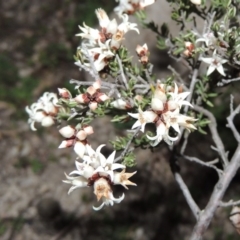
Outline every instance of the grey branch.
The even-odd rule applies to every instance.
[[[224,146],[222,141],[218,133],[217,129],[217,125],[216,120],[213,114],[209,111],[199,106],[195,105],[194,104],[194,109],[200,113],[201,113],[208,117],[210,121],[210,122],[208,125],[212,135],[212,137],[215,143],[218,150],[218,152],[223,162],[225,168],[228,164],[228,161]]]
[[[121,75],[122,79],[123,82],[127,90],[129,88],[126,77],[124,73],[122,65],[121,60],[118,55],[117,53],[116,55],[116,59],[117,59],[120,70]]]
[[[187,186],[183,180],[181,176],[178,172],[176,172],[174,173],[175,179],[183,193],[184,196],[190,208],[196,219],[197,220],[199,216],[200,212],[201,211],[196,203],[193,198]]]
[[[219,205],[221,207],[228,207],[235,206],[240,204],[240,200],[236,201],[231,200],[227,202],[223,202],[221,201]]]
[[[133,140],[137,135],[139,132],[141,127],[139,127],[135,130],[134,130],[133,134],[129,140],[120,156],[115,159],[115,162],[119,161],[125,157],[125,156],[129,151],[130,146]]]
[[[222,79],[222,80],[220,83],[219,81],[217,85],[219,86],[223,86],[232,82],[239,81],[240,81],[240,77],[236,77],[238,78],[226,79]]]
[[[234,136],[238,143],[240,143],[240,135],[235,126],[233,122],[233,121],[235,117],[240,111],[240,105],[238,105],[238,106],[234,111],[233,108],[233,104],[231,100],[230,108],[231,110],[230,116],[229,114],[229,117],[227,117],[228,124],[227,126],[231,129]],[[233,101],[233,98],[231,98],[232,99]]]
[[[213,192],[209,201],[204,211],[200,214],[199,219],[193,230],[190,240],[201,240],[212,219],[217,208],[219,206],[222,199],[230,183],[235,175],[240,166],[240,146],[239,144],[229,164],[224,171],[221,177],[215,186]]]
[[[215,165],[216,161],[207,162],[205,162],[195,157],[192,157],[184,155],[182,156],[187,160],[192,161],[190,162],[195,162],[206,167],[212,168],[212,169],[216,170],[220,178],[220,176],[221,176],[223,172],[222,170],[217,168],[217,167],[213,165],[213,162],[214,162]]]

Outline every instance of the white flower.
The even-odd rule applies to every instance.
[[[123,20],[123,22],[122,23],[118,25],[116,19],[110,20],[106,13],[103,9],[100,8],[95,11],[98,18],[101,29],[100,31],[98,30],[93,29],[89,27],[84,24],[84,27],[79,27],[82,32],[82,33],[76,35],[89,40],[88,44],[91,46],[94,46],[102,48],[109,46],[110,46],[110,48],[118,49],[120,46],[123,39],[123,37],[128,31],[133,30],[134,30],[139,33],[139,31],[136,26],[138,26],[134,23],[132,23],[128,22],[128,16],[126,15],[120,16]]]
[[[75,64],[84,69],[91,72],[92,68],[89,58],[91,58],[93,62],[95,68],[98,72],[104,70],[104,68],[108,66],[109,62],[114,55],[115,55],[115,51],[119,49],[124,39],[124,36],[128,31],[133,30],[139,33],[139,31],[136,24],[128,22],[128,18],[127,14],[120,17],[124,20],[119,25],[115,19],[111,20],[103,9],[99,8],[95,12],[99,21],[100,29],[101,30],[93,29],[84,24],[83,23],[83,27],[79,27],[82,32],[76,35],[81,37],[86,40],[82,44],[78,49],[79,60]]]
[[[196,42],[196,43],[199,42],[205,42],[206,46],[208,47],[215,46],[217,43],[217,38],[215,37],[213,32],[211,32],[203,34],[203,36],[197,39]]]
[[[114,170],[118,169],[122,169],[126,167],[125,165],[117,163],[114,163],[114,162],[116,151],[115,151],[106,159],[100,152],[101,148],[106,145],[100,145],[97,149],[96,151],[98,159],[99,163],[100,161],[100,166],[95,169],[94,173],[99,173],[100,176],[109,176],[111,181],[113,181],[114,175]]]
[[[96,211],[100,210],[104,205],[109,205],[113,206],[115,202],[116,203],[120,203],[125,197],[124,192],[121,197],[117,198],[114,198],[112,191],[109,185],[109,184],[105,178],[99,178],[94,184],[94,193],[97,197],[98,202],[102,197],[103,203],[98,207],[94,207],[93,205],[93,209]]]
[[[141,130],[143,133],[145,129],[145,125],[148,123],[152,123],[157,118],[157,114],[152,111],[145,111],[143,112],[139,107],[139,113],[134,113],[136,114],[130,113],[127,114],[134,118],[138,119],[134,124],[132,127],[132,129],[136,128],[140,126],[141,126]]]
[[[82,32],[83,33],[76,34],[76,36],[79,36],[83,38],[89,39],[89,42],[93,44],[96,42],[94,41],[100,40],[100,34],[99,30],[91,28],[84,23],[83,24],[84,27],[79,26],[79,27]]]
[[[203,0],[190,0],[193,4],[197,5],[201,5],[201,1]]]
[[[225,59],[222,59],[222,57],[216,54],[216,49],[213,53],[213,56],[210,58],[201,58],[202,61],[210,65],[208,68],[207,75],[208,77],[213,71],[217,70],[221,75],[225,76],[224,68],[223,68],[222,64],[226,63],[227,62],[229,61]]]
[[[133,176],[135,173],[136,175],[136,171],[132,173],[127,173],[125,172],[125,168],[121,171],[123,172],[115,172],[114,177],[114,181],[113,179],[114,184],[121,184],[124,188],[128,189],[129,188],[125,185],[129,185],[136,186],[136,184],[130,181],[129,178]]]
[[[131,185],[135,186],[136,184],[128,180],[137,172],[129,173],[125,172],[125,166],[121,164],[115,162],[115,151],[106,159],[100,151],[104,145],[100,145],[95,152],[90,146],[86,146],[86,153],[83,157],[83,163],[77,161],[75,162],[76,166],[76,170],[72,171],[69,175],[66,175],[67,180],[62,181],[72,185],[68,192],[69,194],[74,190],[78,188],[89,186],[93,186],[94,192],[99,202],[100,198],[103,202],[99,207],[93,207],[94,210],[99,210],[105,205],[111,205],[111,206],[115,203],[120,203],[124,198],[124,194],[118,198],[114,198],[111,187],[113,184],[117,184],[121,185],[127,189],[127,185]],[[122,172],[114,171],[117,169],[124,169]]]
[[[89,61],[89,55],[93,62],[95,68],[98,72],[104,69],[108,64],[109,59],[111,59],[114,55],[114,54],[110,49],[110,45],[109,47],[110,41],[111,40],[109,40],[104,43],[104,44],[99,41],[99,45],[95,47],[90,47],[86,48],[79,47],[79,51],[81,52],[83,59],[80,61],[79,59],[76,63],[75,61],[75,65],[79,66],[81,68],[83,63],[87,68],[91,68],[91,65]]]
[[[113,10],[119,14],[117,15],[122,15],[123,13],[132,14],[136,11],[140,10],[144,8],[149,5],[153,4],[156,1],[154,0],[120,0],[119,2],[119,6],[118,6]]]
[[[75,163],[77,170],[72,171],[69,175],[73,175],[74,174],[82,176],[87,179],[91,178],[94,173],[94,168],[91,166],[87,164],[81,163],[77,161],[75,161]]]
[[[159,121],[156,126],[156,135],[153,137],[151,137],[147,135],[147,138],[153,142],[150,143],[153,147],[157,145],[163,140],[169,145],[172,145],[172,142],[177,140],[178,138],[178,136],[174,137],[169,136],[169,128],[161,121]]]
[[[68,176],[65,172],[65,175],[67,179],[68,180],[63,180],[64,183],[67,183],[73,185],[69,190],[68,193],[69,194],[74,190],[78,188],[85,187],[89,184],[88,183],[87,179],[81,176],[75,177]]]
[[[152,97],[151,104],[151,109],[146,111],[139,109],[139,113],[134,114],[128,113],[131,117],[138,119],[131,128],[133,129],[141,126],[141,131],[144,132],[146,124],[151,122],[155,124],[156,128],[156,135],[152,137],[147,135],[147,139],[151,140],[150,145],[155,146],[163,140],[171,146],[172,142],[177,140],[180,133],[180,126],[185,128],[190,131],[191,130],[196,129],[192,123],[196,121],[197,119],[180,114],[180,110],[183,105],[193,106],[186,100],[184,100],[189,94],[189,92],[181,92],[176,83],[174,86],[164,84],[159,81],[157,81],[156,87]],[[175,133],[171,134],[171,127]]]
[[[187,105],[191,107],[193,106],[188,102],[189,101],[183,100],[191,93],[189,92],[183,92],[179,93],[179,90],[177,85],[175,82],[174,92],[170,92],[168,93],[171,97],[168,102],[168,109],[171,110],[175,110],[177,108],[181,108],[182,106],[183,105]]]
[[[58,99],[55,93],[53,93],[45,92],[42,97],[39,98],[38,102],[34,103],[29,107],[27,106],[25,109],[28,114],[29,114],[29,118],[28,122],[30,125],[31,129],[35,131],[36,129],[34,125],[36,121],[37,122],[41,123],[42,126],[47,127],[48,127],[54,124],[55,116],[57,115],[59,107],[58,104]]]
[[[180,133],[180,129],[179,126],[182,126],[189,130],[193,130],[197,128],[191,123],[194,122],[198,119],[194,119],[193,117],[187,116],[180,114],[180,112],[179,108],[176,108],[175,111],[169,111],[165,113],[163,117],[164,121],[165,122],[168,129],[171,127],[178,133]]]

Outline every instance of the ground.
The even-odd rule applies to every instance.
[[[24,110],[25,106],[30,104],[34,101],[45,91],[56,91],[57,87],[69,86],[68,80],[72,78],[82,80],[88,77],[73,64],[73,55],[80,40],[73,35],[79,32],[78,25],[84,21],[89,25],[96,24],[94,16],[94,8],[107,5],[108,10],[112,9],[108,0],[94,1],[78,1],[74,0],[56,1],[24,1],[10,0],[1,2],[0,15],[0,90],[0,141],[1,166],[0,177],[0,233],[1,239],[32,240],[59,239],[68,240],[81,239],[94,240],[98,239],[113,240],[164,240],[187,239],[194,225],[194,219],[175,181],[170,169],[169,160],[170,153],[165,145],[161,144],[154,152],[140,150],[136,151],[138,163],[131,171],[139,171],[132,179],[138,186],[132,187],[127,191],[120,187],[113,190],[116,197],[124,192],[126,197],[122,203],[113,207],[106,208],[99,212],[93,212],[92,205],[98,205],[93,195],[91,188],[75,191],[67,196],[69,185],[62,183],[64,172],[68,173],[74,169],[74,161],[76,157],[71,149],[60,150],[57,148],[61,141],[61,137],[54,127],[46,130],[39,127],[37,132],[31,131],[27,122],[27,116]],[[215,173],[211,170],[200,168],[193,164],[180,161],[183,176],[201,207],[205,205],[216,179]],[[229,209],[225,209],[218,212],[211,228],[207,234],[205,239],[226,240],[239,239],[228,219]],[[108,117],[94,123],[95,134],[92,139],[93,148],[123,132],[111,125]],[[205,136],[205,141],[198,145],[190,144],[189,154],[197,153],[201,156],[212,159],[211,153],[207,154],[202,150],[210,144]],[[190,139],[193,143],[203,139],[202,135],[196,134]],[[236,190],[228,192],[228,196],[237,198],[236,193],[237,184],[233,184]],[[158,69],[166,67],[166,63],[160,59],[154,60],[159,63]],[[103,150],[107,156],[112,150],[110,144]],[[144,40],[155,39],[146,33]]]

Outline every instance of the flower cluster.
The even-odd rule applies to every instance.
[[[162,83],[158,80],[151,102],[151,109],[143,111],[139,108],[139,113],[128,113],[129,115],[137,120],[131,129],[141,127],[141,131],[144,132],[146,123],[154,123],[156,127],[156,136],[152,137],[150,136],[146,136],[152,141],[150,145],[155,146],[163,140],[170,145],[172,142],[177,140],[180,133],[180,126],[184,127],[189,130],[196,129],[192,123],[197,120],[191,117],[180,114],[180,110],[183,105],[192,106],[188,101],[184,100],[189,94],[189,92],[182,92],[175,83],[174,89],[168,85]],[[170,131],[170,127],[176,132],[175,136],[171,136]]]
[[[93,133],[93,128],[90,126],[80,127],[82,126],[73,127],[68,125],[60,129],[59,131],[62,136],[66,138],[65,139],[60,145],[59,148],[65,148],[74,146],[74,150],[76,154],[80,157],[83,157],[86,152],[86,149],[88,144],[87,140],[87,136]]]
[[[224,38],[223,34],[220,31],[217,33],[218,37],[216,37],[212,31],[208,31],[210,32],[205,33],[196,40],[196,44],[197,43],[199,42],[204,43],[202,47],[203,47],[205,53],[208,53],[208,56],[199,58],[201,61],[209,65],[207,72],[207,76],[208,76],[216,70],[222,75],[224,76],[226,75],[223,66],[223,64],[227,63],[228,61],[225,57],[226,47],[229,45],[223,40]],[[198,34],[194,32],[197,36]]]
[[[41,123],[42,127],[47,127],[52,126],[59,110],[58,99],[55,93],[53,93],[45,92],[41,98],[35,103],[33,103],[30,107],[26,106],[26,112],[28,113],[29,117],[28,123],[30,124],[32,130],[36,131],[35,125],[34,127],[35,122]]]
[[[107,159],[101,152],[103,145],[99,146],[96,151],[92,149],[89,138],[94,132],[91,122],[98,116],[108,114],[113,117],[113,122],[129,121],[130,116],[137,120],[131,129],[140,128],[143,133],[148,122],[156,125],[156,136],[147,136],[151,145],[155,146],[161,141],[171,144],[178,139],[181,132],[181,127],[191,130],[196,129],[193,123],[197,120],[192,117],[184,115],[180,113],[182,106],[192,106],[186,99],[190,92],[183,92],[177,85],[165,84],[157,81],[155,88],[149,83],[153,79],[151,71],[150,55],[147,44],[137,46],[136,51],[141,65],[139,69],[131,63],[131,59],[127,55],[127,50],[121,46],[126,33],[131,30],[138,32],[137,25],[129,22],[126,14],[120,15],[122,23],[118,24],[115,19],[111,20],[103,9],[97,9],[96,13],[100,26],[100,30],[91,28],[84,24],[80,27],[81,33],[77,34],[83,39],[82,45],[78,48],[77,62],[74,64],[94,74],[95,82],[90,81],[84,82],[75,80],[71,80],[78,92],[75,96],[67,88],[58,88],[60,99],[53,93],[45,93],[37,102],[26,108],[29,118],[29,122],[32,130],[36,130],[34,126],[35,122],[41,123],[45,127],[53,125],[56,120],[61,124],[59,132],[64,139],[58,148],[72,148],[77,155],[76,169],[68,174],[64,182],[71,185],[68,194],[78,188],[92,186],[97,199],[102,201],[99,207],[92,208],[99,211],[104,205],[113,205],[121,202],[124,198],[124,193],[116,199],[113,193],[113,185],[121,185],[128,190],[128,185],[137,185],[129,180],[136,172],[126,172],[126,167],[133,165],[132,149],[130,146],[134,139],[127,137],[120,138],[118,147],[118,140],[112,143],[116,150],[124,150],[119,158],[115,158],[115,150]],[[153,3],[155,0],[120,0],[119,14],[133,12]],[[188,57],[193,56],[195,47],[191,42],[185,42]],[[108,73],[111,77],[115,77],[114,81],[109,82],[102,79],[103,73]],[[113,74],[110,70],[116,67],[117,70]],[[136,111],[136,108],[140,109],[138,113],[130,113]],[[63,121],[67,121],[66,125],[62,127]],[[151,106],[145,109],[151,100]],[[150,88],[154,91],[151,97]],[[119,116],[116,109],[121,110]],[[101,109],[98,104],[102,104]],[[105,91],[100,90],[104,87]],[[121,165],[118,161],[122,161]]]
[[[75,101],[82,104],[88,104],[89,108],[92,110],[96,110],[99,102],[100,103],[101,103],[109,99],[109,97],[104,93],[100,92],[101,85],[100,81],[97,81],[93,83],[93,85],[87,88],[86,93],[80,94],[75,97]]]
[[[149,60],[149,53],[147,44],[142,45],[144,46],[137,45],[136,50],[137,54],[139,58],[139,62],[141,62],[143,64],[147,64]]]
[[[91,64],[88,59],[92,59],[94,67],[98,72],[104,69],[108,64],[111,58],[115,55],[115,51],[120,48],[125,35],[128,31],[133,30],[139,33],[138,29],[136,24],[128,22],[128,16],[125,14],[120,16],[122,19],[122,23],[118,25],[116,19],[110,20],[108,16],[104,10],[100,8],[96,10],[96,14],[101,28],[100,30],[91,28],[84,24],[83,23],[83,27],[79,26],[79,27],[82,32],[76,35],[81,37],[86,41],[78,48],[78,52],[79,60],[75,64],[80,67],[86,69],[91,69]]]
[[[72,171],[69,175],[66,175],[67,180],[62,181],[72,185],[68,192],[70,194],[74,190],[78,188],[85,187],[93,186],[94,192],[96,196],[98,201],[102,199],[102,204],[98,207],[93,207],[94,210],[99,210],[105,205],[111,205],[111,206],[115,203],[120,203],[124,198],[124,192],[118,199],[113,196],[112,186],[118,184],[122,186],[127,189],[127,185],[131,185],[136,186],[136,184],[128,180],[132,176],[137,172],[129,173],[125,173],[125,165],[120,164],[115,162],[115,151],[107,158],[100,152],[101,148],[105,145],[100,145],[95,151],[89,146],[87,146],[87,150],[85,155],[82,158],[83,161],[81,163],[76,160],[76,166],[77,170]],[[121,169],[123,170],[120,172],[115,170]]]
[[[132,14],[137,11],[143,9],[149,5],[153,4],[156,1],[154,0],[119,0],[119,6],[118,6],[113,10],[120,15],[124,14],[122,13]]]

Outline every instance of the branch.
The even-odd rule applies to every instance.
[[[219,154],[222,159],[225,168],[227,166],[229,162],[228,161],[225,150],[223,143],[218,133],[217,129],[217,125],[216,120],[213,114],[209,111],[199,106],[195,105],[194,104],[194,109],[200,113],[201,113],[208,117],[210,121],[210,122],[208,125],[212,135],[212,137],[216,145]]]
[[[176,172],[174,175],[175,179],[183,193],[184,196],[190,208],[196,219],[200,218],[199,217],[200,211],[201,211],[198,206],[195,202],[187,186],[183,180],[180,174]]]
[[[228,124],[227,127],[229,127],[232,131],[234,136],[238,143],[240,143],[240,135],[235,126],[233,122],[234,119],[237,114],[239,114],[240,110],[240,105],[238,105],[238,106],[234,111],[233,108],[233,97],[231,97],[231,104],[230,106],[231,112],[229,116],[230,117],[227,117]]]
[[[196,221],[199,217],[200,211],[201,211],[196,203],[193,198],[187,186],[183,180],[179,172],[180,171],[177,159],[176,160],[175,148],[173,148],[172,153],[172,155],[170,159],[170,166],[176,181],[178,184],[183,193],[184,196],[192,212],[196,219]]]
[[[119,161],[124,158],[127,153],[129,150],[129,148],[133,140],[139,132],[141,127],[138,127],[133,133],[133,134],[126,145],[123,152],[122,152],[120,156],[115,159],[115,162]]]
[[[185,87],[186,83],[182,78],[180,74],[171,66],[170,65],[167,67],[172,73],[173,74],[174,74],[182,85],[182,86],[184,90],[185,91],[189,91],[189,90],[186,86]]]
[[[195,162],[199,164],[207,167],[212,168],[217,171],[217,172],[220,178],[221,174],[222,176],[223,171],[220,169],[218,169],[215,165],[214,167],[213,162],[214,164],[218,162],[218,159],[217,161],[205,162],[195,157],[192,157],[184,155],[182,156],[187,160],[192,161],[190,162]]]
[[[190,240],[201,240],[211,221],[217,208],[220,204],[220,202],[224,195],[229,185],[236,173],[240,166],[240,146],[239,144],[229,164],[224,171],[221,177],[215,186],[213,192],[209,201],[205,209],[201,214],[197,223],[194,228],[194,229],[190,238]]]
[[[240,81],[240,77],[236,77],[238,78],[226,79],[222,79],[222,81],[217,83],[217,86],[221,87],[229,83],[236,81]]]
[[[116,94],[119,98],[121,95],[118,90],[117,88],[123,88],[123,86],[121,85],[111,83],[107,82],[101,80],[101,88],[104,89],[109,89],[110,91],[108,95],[111,96],[111,91],[116,93]],[[70,84],[75,84],[79,86],[89,86],[96,82],[94,81],[81,81],[73,79],[69,80]]]
[[[119,54],[116,54],[116,58],[118,62],[119,66],[122,79],[123,82],[127,90],[129,88],[126,77],[125,76],[122,65],[121,60],[118,55]]]
[[[240,204],[240,200],[236,201],[231,200],[227,202],[223,202],[221,201],[219,205],[219,206],[223,207],[227,207],[239,205]]]
[[[82,46],[81,46],[84,51],[85,51],[89,61],[92,71],[92,72],[89,71],[91,74],[95,79],[95,80],[99,80],[100,78],[99,74],[95,67],[94,62],[94,60],[92,56],[90,56],[89,51],[89,50],[86,46],[86,44],[82,44]],[[84,68],[85,70],[87,69],[85,68]]]

